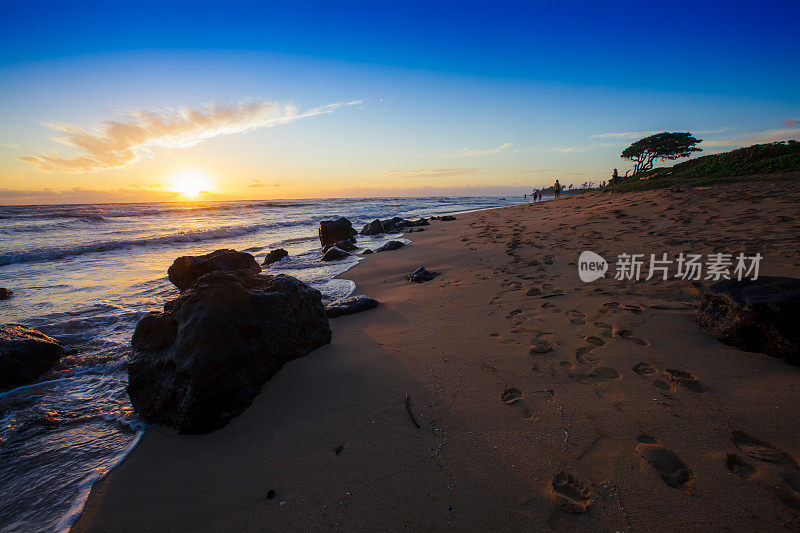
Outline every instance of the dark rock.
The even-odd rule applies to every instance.
[[[248,407],[263,385],[289,360],[301,357],[331,341],[331,332],[319,292],[292,277],[284,275],[256,275],[246,272],[214,272],[203,277],[177,298],[166,303],[163,312],[148,314],[138,323],[132,339],[133,354],[128,365],[129,383],[127,389],[133,406],[144,420],[174,426],[185,433],[204,433],[221,427]]]
[[[321,261],[332,261],[341,260],[346,258],[350,256],[350,254],[343,250],[335,246],[331,246],[325,253]]]
[[[362,254],[365,255],[371,254],[374,253],[373,250],[369,249],[365,249]]]
[[[407,230],[407,233],[411,233],[424,231],[425,229],[421,227],[412,227]]]
[[[282,248],[278,248],[270,251],[266,256],[264,262],[261,264],[265,265],[270,266],[274,263],[279,261],[288,256],[288,251]]]
[[[188,289],[201,277],[206,274],[217,271],[232,272],[242,270],[256,275],[262,270],[251,254],[230,249],[220,249],[208,254],[197,256],[186,256],[178,257],[168,269],[168,279],[182,291]]]
[[[359,296],[349,297],[336,300],[328,304],[325,309],[326,315],[330,318],[361,312],[375,307],[379,305],[379,301],[359,294]]]
[[[434,216],[430,217],[430,220],[447,221],[451,221],[456,220],[456,217],[449,215],[445,215],[443,216]]]
[[[697,318],[699,324],[720,341],[747,351],[759,352],[782,359],[791,364],[800,365],[800,314],[800,279],[794,278],[761,276],[756,280],[726,280],[713,284],[703,292]]]
[[[334,246],[340,249],[348,252],[357,250],[357,246],[355,246],[351,240],[343,240],[338,242],[334,244]]]
[[[406,244],[401,241],[391,240],[380,247],[374,251],[378,252],[395,250],[402,247]]]
[[[421,226],[426,226],[431,224],[426,220],[427,219],[421,218],[415,221],[404,221],[406,222],[406,226],[412,227]]]
[[[66,347],[63,353],[63,355],[76,355],[79,353],[77,348],[74,346],[68,346],[70,347]]]
[[[276,493],[276,491],[274,490],[269,490],[267,494],[267,499],[272,499],[275,497]]]
[[[380,234],[385,233],[383,222],[379,219],[377,219],[365,225],[362,229],[360,233],[363,235],[376,235]]]
[[[354,240],[353,236],[356,235],[356,231],[348,219],[342,217],[337,220],[325,221],[320,221],[319,232],[319,236],[322,247],[344,240]]]
[[[30,383],[51,368],[60,359],[65,349],[59,342],[37,330],[14,324],[0,325],[0,391]]]
[[[4,300],[9,298],[13,293],[12,291],[6,288],[0,287],[0,300]]]
[[[428,270],[421,266],[416,270],[408,276],[409,281],[421,283],[426,281],[430,281],[440,274],[437,272],[432,272]]]
[[[407,221],[401,217],[394,217],[390,219],[383,222],[384,227],[387,233],[390,232],[398,232],[407,225]]]

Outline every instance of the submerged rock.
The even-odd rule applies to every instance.
[[[282,248],[278,248],[270,251],[266,256],[264,262],[261,264],[265,265],[270,266],[274,263],[279,261],[288,256],[288,251]]]
[[[365,249],[362,253],[362,255],[366,255],[374,253],[373,250],[369,249]]]
[[[406,244],[400,241],[392,240],[375,250],[376,252],[389,251],[398,249],[404,246]]]
[[[759,352],[782,359],[791,364],[800,365],[800,314],[800,279],[783,277],[762,276],[755,280],[726,280],[713,284],[703,292],[697,318],[699,324],[720,341],[747,351]]]
[[[330,318],[361,312],[379,306],[378,300],[362,295],[359,296],[349,297],[336,300],[328,304],[325,309],[326,315]]]
[[[48,370],[60,359],[64,352],[64,347],[56,340],[37,330],[14,324],[0,325],[0,390],[7,389],[30,383]]]
[[[163,312],[149,314],[138,322],[132,339],[133,355],[128,365],[129,383],[127,388],[133,407],[147,421],[167,424],[187,433],[204,433],[221,427],[248,407],[263,385],[289,360],[301,357],[331,341],[331,332],[319,292],[292,277],[284,275],[257,275],[244,271],[235,273],[215,272],[205,276],[177,298],[166,303]]]
[[[440,273],[428,271],[425,267],[421,266],[408,276],[409,281],[420,283],[434,279]]]
[[[322,261],[332,261],[341,260],[346,258],[350,256],[349,253],[335,246],[331,246],[325,253],[322,258]]]
[[[449,215],[445,215],[443,216],[434,216],[430,217],[430,220],[447,221],[451,221],[456,220],[456,217]]]
[[[197,256],[186,256],[178,257],[168,269],[168,279],[182,291],[188,289],[202,276],[212,272],[219,271],[232,272],[241,270],[256,274],[260,272],[261,268],[251,254],[230,249],[220,249],[208,254]]]
[[[4,300],[9,298],[13,293],[12,291],[6,288],[0,287],[0,300]]]
[[[321,221],[319,227],[319,235],[321,246],[331,245],[343,240],[355,241],[354,236],[357,233],[348,219],[342,217],[337,220]]]

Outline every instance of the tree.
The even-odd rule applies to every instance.
[[[684,157],[688,157],[691,153],[703,150],[694,146],[703,140],[694,138],[690,132],[662,132],[636,141],[622,152],[621,157],[633,161],[635,165],[633,174],[652,169],[655,160],[674,160]]]

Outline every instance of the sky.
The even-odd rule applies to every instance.
[[[71,203],[430,195],[519,194],[547,185],[605,181],[616,167],[623,173],[632,166],[619,153],[636,139],[661,131],[690,131],[701,140],[702,156],[762,142],[800,138],[800,1],[775,2],[453,2],[83,2],[1,1],[0,17],[0,204]]]

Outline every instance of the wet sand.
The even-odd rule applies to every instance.
[[[549,202],[462,214],[453,222],[434,222],[399,250],[371,255],[343,276],[356,281],[358,292],[381,300],[377,309],[332,320],[333,343],[289,364],[267,383],[253,405],[224,429],[202,436],[182,436],[158,427],[150,428],[135,452],[95,488],[74,531],[221,530],[308,530],[333,527],[349,530],[695,530],[782,531],[800,526],[800,369],[773,358],[720,344],[694,322],[701,286],[683,280],[623,282],[608,278],[585,284],[577,276],[577,255],[588,248],[612,260],[620,253],[762,253],[761,274],[800,277],[799,183],[766,184],[624,194],[589,193]],[[442,274],[426,284],[409,283],[404,277],[421,265]],[[406,407],[406,394],[419,427],[415,426]]]

